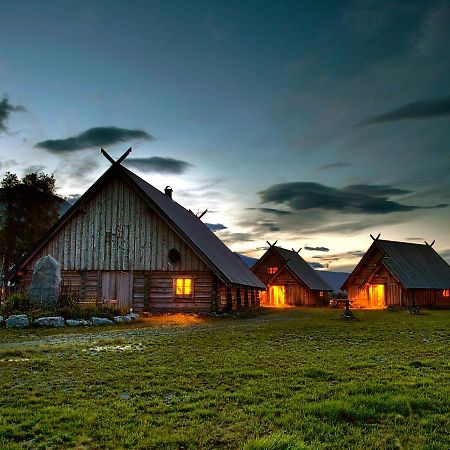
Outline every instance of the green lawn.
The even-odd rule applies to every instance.
[[[340,311],[323,309],[269,310],[248,318],[201,318],[182,315],[159,317],[129,326],[81,329],[47,330],[0,330],[0,448],[223,448],[270,449],[332,448],[450,448],[450,311],[431,311],[415,316],[405,311],[356,311],[357,321],[346,322],[339,319]]]

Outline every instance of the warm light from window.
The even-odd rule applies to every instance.
[[[269,275],[270,274],[274,274],[278,271],[278,267],[268,267],[267,271]]]
[[[192,291],[192,279],[190,278],[177,278],[175,284],[175,291],[176,295],[191,295]]]
[[[443,296],[446,297],[450,297],[450,289],[446,289],[448,290],[443,290]]]
[[[319,296],[322,297],[324,296],[324,292],[322,291],[320,291]]]

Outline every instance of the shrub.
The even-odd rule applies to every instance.
[[[17,314],[23,314],[28,312],[32,309],[32,305],[27,295],[23,292],[16,292],[7,297],[3,303],[1,309],[1,314],[7,316]]]

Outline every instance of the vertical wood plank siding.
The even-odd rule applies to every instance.
[[[319,291],[311,290],[303,283],[296,278],[285,268],[285,264],[276,253],[272,253],[256,268],[254,272],[257,276],[268,288],[266,292],[261,292],[261,306],[270,306],[272,304],[270,297],[270,286],[285,286],[285,304],[292,306],[320,306],[327,302],[327,293],[324,292],[324,297],[320,297]],[[268,267],[277,267],[279,271],[277,277],[268,284],[273,275],[268,273]]]
[[[207,271],[209,270],[201,260],[168,225],[165,221],[149,208],[142,198],[121,179],[117,179],[105,186],[90,200],[79,208],[76,214],[55,235],[27,266],[25,270],[33,270],[36,262],[40,257],[50,254],[62,264],[62,270],[100,270],[104,271],[147,270]],[[169,248],[177,248],[182,256],[180,261],[174,268],[169,264],[168,253]]]
[[[188,246],[182,239],[126,182],[119,178],[109,182],[90,199],[80,206],[71,218],[24,268],[23,288],[28,289],[30,284],[32,272],[38,259],[46,255],[51,255],[61,263],[63,288],[67,290],[77,291],[82,301],[90,302],[102,300],[109,290],[127,299],[127,306],[132,306],[137,310],[155,309],[172,310],[209,311],[217,306],[219,295],[218,286],[214,292],[216,277],[196,254]],[[177,274],[192,277],[194,281],[192,298],[187,299],[175,299],[173,281]],[[171,264],[168,258],[168,253],[171,248],[175,248],[180,252],[181,258],[177,264]],[[124,292],[129,288],[129,296]]]

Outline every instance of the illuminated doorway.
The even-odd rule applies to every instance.
[[[281,306],[285,306],[285,286],[270,286],[270,306],[280,307]]]
[[[369,288],[369,307],[372,308],[381,309],[385,307],[385,287],[382,283],[377,285],[370,285]]]

